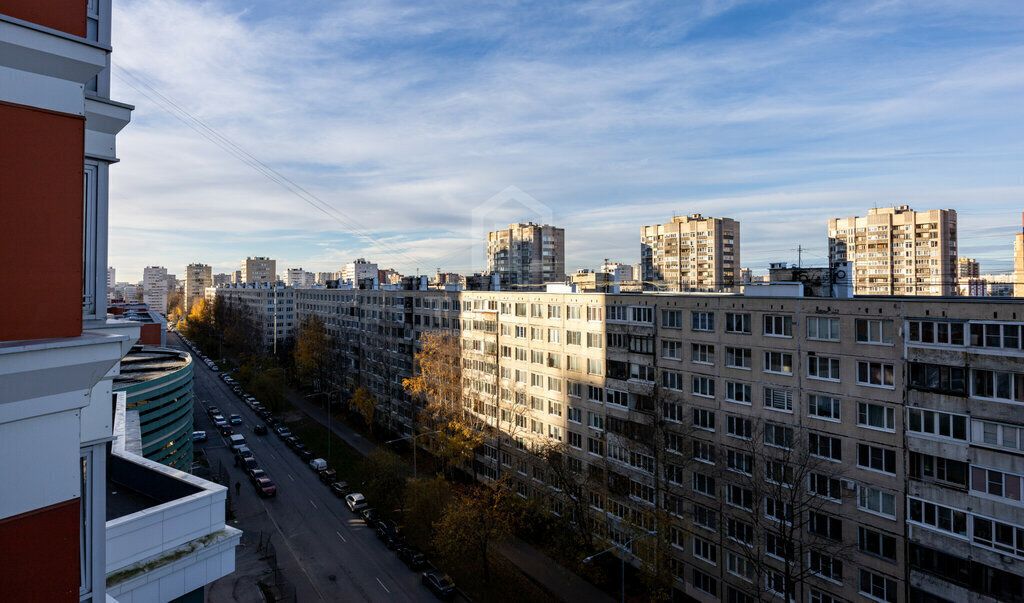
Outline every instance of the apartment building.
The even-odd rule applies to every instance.
[[[376,263],[369,262],[363,258],[358,258],[353,262],[346,264],[336,276],[337,279],[343,282],[352,284],[357,286],[360,281],[366,279],[373,279],[378,277],[378,268]]]
[[[211,286],[216,287],[223,285],[231,284],[233,281],[233,275],[226,273],[219,273],[213,275],[213,282]]]
[[[1024,306],[1007,301],[870,297],[850,299],[754,297],[732,295],[608,294],[411,290],[314,290],[297,292],[297,315],[319,314],[336,344],[339,372],[370,388],[386,405],[378,419],[399,431],[411,431],[416,404],[400,390],[401,378],[411,376],[417,339],[424,331],[443,330],[462,339],[465,400],[491,432],[474,463],[473,472],[485,480],[506,478],[519,495],[540,498],[553,513],[582,515],[597,538],[631,546],[631,563],[652,565],[664,554],[676,589],[699,600],[758,601],[789,595],[807,601],[1024,601],[1024,532],[1019,491],[1024,481],[1024,425],[1017,407],[1024,397],[1024,352],[1020,352]],[[560,446],[569,472],[585,485],[586,505],[567,498],[568,489],[535,452],[546,446]]]
[[[313,272],[306,271],[301,268],[286,269],[285,285],[296,288],[305,288],[312,287],[316,282],[316,277]]]
[[[1024,297],[1024,228],[1022,232],[1018,232],[1015,236],[1014,243],[1014,259],[1013,276],[1012,295],[1015,297]],[[1021,218],[1024,219],[1024,213]]]
[[[166,315],[168,290],[168,276],[166,267],[154,266],[149,266],[144,268],[143,279],[143,301],[148,304],[151,310]]]
[[[541,285],[550,282],[564,282],[566,278],[565,268],[564,229],[549,225],[542,225],[527,222],[523,223],[510,224],[508,228],[487,233],[487,273],[500,275],[501,281],[512,286]]]
[[[667,290],[690,292],[738,292],[740,281],[740,225],[738,221],[728,218],[706,218],[699,213],[688,216],[674,216],[671,222],[641,227],[641,266],[642,280],[652,282]]]
[[[261,283],[235,284],[216,288],[214,292],[219,301],[231,307],[248,311],[253,319],[257,328],[262,334],[262,340],[265,348],[276,352],[277,346],[292,337],[299,320],[295,314],[295,289],[282,284]]]
[[[243,283],[276,283],[278,279],[276,269],[276,260],[265,257],[248,257],[242,263],[240,272],[236,272],[236,282]]]
[[[213,278],[211,266],[204,264],[193,263],[186,266],[184,300],[186,313],[190,311],[193,304],[204,296],[205,289],[213,285]]]
[[[828,223],[830,266],[845,261],[852,264],[854,272],[854,294],[859,295],[931,295],[948,296],[956,294],[958,260],[957,241],[957,215],[955,210],[943,209],[916,212],[906,205],[870,209],[867,216],[830,219]]]

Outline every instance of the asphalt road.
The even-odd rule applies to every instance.
[[[199,357],[194,357],[195,427],[206,431],[210,440],[195,446],[204,450],[215,471],[219,460],[227,468],[232,483],[241,482],[241,494],[235,498],[236,520],[232,525],[244,531],[243,543],[236,552],[237,572],[211,584],[207,591],[207,600],[213,602],[256,600],[256,583],[266,571],[267,565],[256,550],[261,534],[264,541],[269,536],[277,552],[279,567],[295,588],[297,601],[435,601],[434,597],[420,582],[420,574],[410,570],[376,538],[375,533],[319,480],[316,474],[273,433],[262,436],[253,435],[252,426],[261,421]],[[239,414],[244,422],[233,430],[244,435],[260,466],[277,486],[277,498],[261,499],[243,471],[233,466],[233,456],[226,442],[213,425],[206,411],[209,406],[217,406],[224,414]],[[189,351],[176,333],[167,333],[168,347]]]

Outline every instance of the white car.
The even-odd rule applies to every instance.
[[[347,507],[353,512],[357,512],[367,506],[365,497],[360,493],[353,493],[346,495],[345,499]]]

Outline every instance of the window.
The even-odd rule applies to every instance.
[[[971,490],[980,492],[1017,501],[1021,501],[1021,491],[1022,479],[1020,475],[1012,474],[976,466],[971,466]]]
[[[654,317],[653,308],[647,307],[630,307],[631,322],[651,324],[654,322]]]
[[[767,445],[785,448],[792,448],[793,444],[793,429],[787,426],[770,423],[766,423],[764,430],[764,443]]]
[[[749,546],[753,541],[753,526],[745,522],[732,518],[727,518],[727,528],[726,533],[728,538],[739,542]]]
[[[830,317],[807,317],[807,339],[829,341],[839,341],[839,319]]]
[[[629,365],[630,372],[629,377],[632,380],[654,382],[655,371],[653,367],[645,364],[631,363]]]
[[[576,449],[581,449],[582,445],[582,435],[578,433],[571,431],[567,432],[568,437],[567,441],[569,446]]]
[[[908,521],[931,527],[938,530],[963,537],[967,537],[967,516],[965,512],[940,505],[908,497]]]
[[[605,416],[601,414],[589,411],[588,412],[588,426],[593,429],[598,430],[604,430],[604,422]]]
[[[604,442],[601,440],[596,438],[588,437],[588,453],[593,454],[600,456],[604,456]]]
[[[895,562],[896,560],[896,538],[892,536],[886,535],[871,529],[863,526],[858,526],[858,547],[861,552]]]
[[[887,603],[896,603],[898,598],[896,581],[874,573],[864,569],[859,569],[859,592],[873,599]]]
[[[665,388],[678,391],[682,391],[683,388],[682,384],[683,380],[683,375],[680,373],[669,371],[664,371],[662,374],[662,384]]]
[[[841,603],[841,601],[829,594],[812,588],[810,591],[810,603]]]
[[[643,354],[653,354],[654,350],[654,342],[653,338],[644,336],[629,336],[628,341],[628,348],[631,352]]]
[[[603,347],[603,338],[602,334],[598,333],[591,333],[587,332],[587,347],[592,348],[599,349]]]
[[[728,470],[748,475],[752,475],[753,467],[753,457],[754,456],[731,449],[727,451],[727,466]]]
[[[765,541],[765,552],[769,555],[781,560],[786,561],[793,559],[792,542],[780,537],[779,535],[770,531],[764,533]]]
[[[1001,371],[971,369],[971,394],[976,397],[1007,401],[1024,402],[1024,374]]]
[[[691,328],[695,331],[714,331],[714,312],[691,311]]]
[[[931,391],[948,395],[963,396],[967,395],[966,380],[966,370],[962,367],[957,367],[915,362],[910,362],[909,367],[909,388],[923,391]]]
[[[696,363],[712,365],[714,363],[715,355],[715,346],[706,344],[699,344],[695,343],[691,345],[691,360]]]
[[[693,459],[699,461],[714,464],[715,460],[714,448],[712,444],[694,439],[693,444]]]
[[[681,359],[681,343],[678,341],[662,340],[662,356],[665,358],[679,360]]]
[[[539,350],[530,350],[531,358],[531,363],[543,365],[544,363],[544,352]]]
[[[808,433],[808,452],[812,455],[836,461],[841,461],[841,438],[815,433]]]
[[[964,346],[965,325],[961,323],[930,321],[909,321],[909,327],[908,340],[917,343],[929,343]]]
[[[561,305],[548,305],[547,310],[548,313],[547,316],[550,319],[561,319]]]
[[[570,355],[566,355],[566,368],[568,371],[579,372],[581,368],[580,362],[580,358],[578,356]]]
[[[765,480],[770,483],[783,485],[787,487],[792,487],[795,485],[794,480],[795,471],[792,465],[782,461],[769,459],[764,461],[765,472]]]
[[[598,322],[603,320],[603,314],[604,306],[587,306],[587,320],[590,321]]]
[[[984,324],[976,323],[970,325],[970,346],[975,347],[1005,348],[1016,349],[1021,348],[1020,325],[1014,324],[988,323]]]
[[[895,451],[880,447],[860,443],[857,445],[858,455],[858,466],[864,468],[887,473],[895,474]]]
[[[807,359],[807,375],[809,378],[834,381],[840,381],[840,358],[821,356],[811,353]]]
[[[548,413],[554,416],[561,417],[562,415],[562,404],[559,402],[548,400]]]
[[[956,415],[951,413],[919,408],[912,408],[907,410],[907,431],[950,439],[967,441],[967,417],[963,415]]]
[[[567,345],[573,345],[578,346],[582,345],[582,333],[579,331],[566,331],[566,341]]]
[[[751,388],[750,384],[735,382],[726,382],[726,401],[749,405],[752,401]]]
[[[717,547],[711,543],[698,537],[693,537],[693,555],[698,558],[703,560],[711,564],[717,564]]]
[[[783,337],[792,337],[792,317],[788,315],[764,315],[764,335],[768,336]]]
[[[858,500],[857,504],[860,509],[895,519],[895,494],[873,487],[862,485],[858,485]]]
[[[751,420],[731,415],[727,417],[727,434],[734,437],[748,440],[751,438],[752,428]]]
[[[566,318],[569,320],[580,320],[580,307],[577,305],[567,305],[566,308]]]
[[[714,578],[696,569],[692,569],[692,575],[693,585],[696,589],[704,592],[712,596],[717,596],[717,580]]]
[[[741,556],[731,552],[727,552],[726,558],[727,562],[727,571],[730,573],[747,581],[752,581],[755,575],[755,571],[751,562],[747,559]]]
[[[809,474],[809,490],[812,494],[833,500],[840,501],[842,497],[840,489],[841,484],[839,479],[824,474],[816,473]]]
[[[821,553],[813,550],[809,552],[809,570],[813,573],[823,578],[841,583],[843,566],[841,561],[833,557]]]
[[[692,418],[694,427],[707,430],[714,431],[715,425],[715,416],[713,411],[698,408],[694,408],[692,411]]]
[[[715,497],[715,479],[709,476],[695,471],[692,475],[692,489],[696,492],[712,497]]]
[[[868,319],[856,319],[856,342],[863,343],[883,345],[891,345],[893,342],[893,322],[890,320]]]
[[[587,359],[587,373],[593,375],[601,375],[603,371],[603,364],[601,360],[595,359]]]
[[[530,327],[530,340],[535,341],[543,342],[545,339],[545,329],[538,327]]]
[[[679,310],[662,310],[662,327],[680,329],[682,324],[682,312]]]
[[[1024,557],[1024,528],[975,516],[973,520],[973,540],[976,544],[1020,557]]]
[[[793,412],[793,391],[776,388],[770,388],[766,387],[764,390],[764,407],[773,410],[788,412]]]
[[[515,316],[521,317],[525,317],[526,313],[527,303],[515,303],[514,307],[515,309]]]
[[[698,504],[694,504],[693,511],[693,521],[694,525],[708,529],[713,531],[717,531],[717,511],[711,508]]]
[[[728,504],[749,510],[753,510],[753,491],[735,484],[727,484],[726,491],[726,499]]]
[[[620,391],[608,389],[607,392],[607,403],[623,407],[628,407],[628,393]]]
[[[751,369],[752,363],[752,352],[750,348],[725,347],[726,360],[725,365],[730,368]]]
[[[580,398],[582,395],[582,384],[578,382],[570,381],[566,381],[567,387],[567,395],[571,397]]]
[[[807,526],[809,532],[818,535],[837,541],[842,541],[842,522],[839,518],[815,511],[808,512],[808,521]]]
[[[726,322],[725,331],[728,333],[751,334],[751,315],[748,313],[726,313]]]
[[[894,384],[894,372],[892,364],[877,362],[857,361],[857,378],[858,384],[881,387],[893,388]]]
[[[715,395],[715,382],[711,377],[697,376],[696,375],[692,377],[692,394],[697,396],[713,398]]]
[[[877,404],[860,402],[858,405],[858,425],[870,428],[888,431],[894,431],[895,427],[894,408]]]
[[[788,353],[772,351],[764,351],[764,372],[783,374],[792,374],[792,355]]]
[[[515,338],[527,338],[527,330],[526,326],[520,326],[518,324],[515,328]]]
[[[581,409],[570,406],[567,409],[567,420],[571,422],[577,423],[581,423],[582,413]]]
[[[537,373],[530,373],[530,382],[532,387],[536,387],[541,388],[544,386],[544,375]]]
[[[941,457],[914,452],[910,452],[910,459],[909,469],[911,478],[927,481],[937,481],[965,488],[968,482],[968,467],[967,463]]]
[[[975,444],[1004,448],[1015,451],[1024,451],[1024,428],[1017,426],[986,421],[974,420],[972,424],[973,435],[972,439]]]
[[[840,405],[840,399],[823,395],[812,394],[808,396],[808,416],[826,420],[837,421],[841,420]]]
[[[786,587],[785,576],[780,572],[770,569],[766,571],[766,590],[785,600],[791,601],[795,600],[794,591],[794,587],[792,584],[788,590]]]

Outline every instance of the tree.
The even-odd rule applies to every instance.
[[[397,454],[385,449],[377,448],[369,455],[363,459],[363,474],[369,477],[366,482],[365,491],[368,498],[375,501],[378,507],[389,511],[402,508],[406,492],[408,468]]]
[[[790,598],[804,600],[803,584],[811,574],[833,573],[840,581],[844,562],[853,546],[843,539],[842,520],[833,514],[846,491],[841,482],[842,465],[812,453],[830,450],[834,443],[826,436],[795,426],[750,418],[745,428],[751,435],[739,449],[727,451],[722,475],[726,490],[726,500],[730,503],[729,534],[748,546],[733,547],[735,552],[745,559],[755,599],[762,600],[772,594],[764,591],[786,592]]]
[[[427,547],[433,540],[434,527],[440,519],[451,498],[451,485],[442,477],[437,476],[427,479],[412,480],[408,482],[405,492],[405,531],[413,541]]]
[[[591,519],[593,514],[590,503],[590,490],[596,488],[602,488],[603,484],[591,478],[592,473],[583,471],[582,464],[575,460],[565,443],[549,444],[541,449],[537,453],[544,464],[550,485],[556,489],[557,495],[562,501],[567,512],[562,514],[560,532],[570,535],[574,542],[575,548],[590,551],[594,550],[593,536]]]
[[[304,383],[311,384],[317,392],[329,387],[326,376],[328,372],[330,360],[330,341],[323,323],[315,314],[305,318],[300,322],[295,339],[294,360],[299,380]]]
[[[435,546],[442,555],[451,560],[471,564],[477,562],[486,582],[490,582],[490,552],[492,546],[508,537],[512,532],[511,518],[513,514],[509,512],[508,491],[505,487],[478,486],[464,493],[446,506],[442,516],[435,526]]]
[[[375,412],[378,405],[378,402],[367,387],[358,387],[354,392],[350,403],[364,419],[368,428],[372,430]]]

